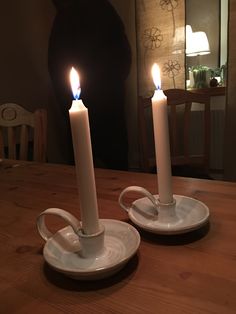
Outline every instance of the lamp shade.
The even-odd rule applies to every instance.
[[[186,25],[186,54],[188,54],[192,49],[192,27],[190,25]]]
[[[191,29],[189,28],[187,29],[186,27],[186,55],[189,56],[193,56],[209,54],[210,53],[210,49],[208,39],[206,33],[201,31],[197,32],[191,32]]]
[[[191,38],[192,32],[192,27],[190,25],[186,25],[186,44],[187,46],[190,42],[191,40],[190,36]]]

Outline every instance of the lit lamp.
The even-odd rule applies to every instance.
[[[206,69],[201,69],[200,70],[199,63],[199,56],[208,54],[210,53],[210,49],[208,39],[206,33],[201,31],[197,32],[192,32],[192,29],[190,25],[186,25],[186,56],[189,57],[197,57],[197,65],[199,69],[196,70],[196,73],[193,73],[193,71],[190,71],[189,74],[190,83],[190,87],[199,87],[197,88],[205,87],[209,84],[207,84],[206,73]],[[194,77],[195,74],[195,79]]]
[[[208,39],[206,33],[201,31],[197,32],[192,32],[191,34],[189,30],[188,29],[188,34],[186,30],[186,55],[189,57],[203,55],[209,54],[210,53],[210,49]]]

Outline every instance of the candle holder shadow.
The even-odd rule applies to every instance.
[[[61,209],[50,208],[40,214],[37,220],[37,227],[41,236],[46,242],[43,251],[44,259],[52,268],[65,275],[74,279],[81,280],[98,280],[106,278],[113,275],[123,268],[130,259],[134,256],[138,249],[140,244],[140,236],[137,230],[129,224],[121,221],[109,219],[100,219],[99,222],[100,229],[97,233],[89,235],[83,234],[80,223],[73,215]],[[46,225],[45,216],[53,214],[59,216],[68,222],[69,225],[61,229],[54,234],[50,232]]]
[[[142,230],[156,234],[163,235],[175,235],[187,233],[198,229],[205,225],[209,220],[209,210],[207,206],[199,200],[189,197],[181,195],[173,195],[173,202],[168,204],[159,203],[159,195],[153,195],[144,188],[133,186],[135,187],[129,187],[123,190],[120,195],[119,202],[122,208],[126,210],[131,221]],[[129,206],[125,205],[124,200],[125,194],[131,191],[139,191],[146,196],[136,200]]]
[[[155,244],[166,246],[181,246],[189,244],[198,241],[204,237],[209,233],[210,229],[210,222],[208,221],[207,223],[195,230],[179,234],[168,234],[170,235],[162,234],[157,234],[151,233],[142,229],[138,227],[137,228],[143,241]]]
[[[102,289],[114,286],[119,289],[120,289],[127,284],[127,281],[131,280],[134,275],[138,265],[139,261],[139,254],[137,253],[127,262],[126,266],[112,275],[107,278],[104,278],[99,280],[93,279],[95,280],[80,280],[80,284],[78,285],[76,280],[65,275],[59,272],[55,271],[46,262],[43,266],[43,270],[44,274],[48,281],[49,281],[54,285],[64,290],[71,291],[93,291]],[[123,284],[117,286],[117,282],[123,282]]]

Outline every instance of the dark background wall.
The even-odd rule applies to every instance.
[[[47,67],[47,58],[48,40],[52,24],[55,14],[55,9],[51,0],[9,0],[0,2],[0,10],[1,14],[0,23],[0,36],[1,40],[0,59],[0,103],[13,102],[20,104],[27,109],[32,111],[40,107],[46,108],[48,112],[49,125],[48,134],[48,153],[49,161],[54,162],[63,162],[66,156],[67,150],[67,142],[64,137],[63,131],[60,127],[60,121]],[[130,149],[130,162],[133,168],[137,166],[138,154],[137,150],[136,103],[136,61],[135,57],[136,51],[135,16],[135,0],[109,0],[113,5],[123,20],[127,30],[127,34],[132,47],[133,57],[133,63],[129,79],[127,81],[127,109]]]
[[[55,134],[57,119],[56,107],[52,97],[53,93],[51,87],[47,67],[47,56],[48,38],[55,12],[50,0],[36,0],[38,1],[26,0],[20,1],[14,0],[0,1],[0,10],[1,14],[0,23],[0,36],[1,40],[0,59],[0,103],[10,102],[14,102],[23,106],[27,109],[33,111],[37,108],[46,108],[48,112],[49,124],[48,136],[49,135],[48,143],[49,159],[51,160],[60,161],[60,155],[58,139]]]
[[[236,87],[236,40],[235,42],[236,34],[236,1],[230,1],[229,12],[229,23],[228,52],[228,79],[227,84],[228,88],[227,99],[226,113],[225,130],[225,136],[224,159],[225,179],[227,180],[236,181],[236,131],[235,127],[236,117],[236,97],[235,93]]]

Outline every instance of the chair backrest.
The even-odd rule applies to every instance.
[[[40,162],[45,162],[46,160],[47,122],[47,113],[45,109],[38,109],[33,113],[26,110],[22,107],[16,104],[11,103],[0,105],[0,157],[4,158],[26,160],[32,160]]]
[[[170,140],[171,158],[172,166],[177,165],[198,165],[205,169],[206,173],[208,171],[210,151],[210,96],[205,94],[198,93],[180,89],[171,89],[163,91],[167,97],[167,103],[169,107],[169,120]],[[149,150],[150,141],[147,134],[147,125],[152,123],[152,121],[147,121],[146,109],[151,108],[151,98],[147,98],[139,97],[138,109],[140,142],[140,166],[143,171],[150,172],[155,165],[155,156],[150,156]],[[202,127],[202,132],[198,133],[203,135],[202,141],[203,145],[203,151],[201,154],[193,155],[190,150],[191,130],[191,124],[193,120],[191,108],[193,103],[198,103],[203,104],[204,108],[203,112],[204,120]],[[180,139],[182,143],[180,150]],[[183,119],[179,119],[181,115]],[[178,108],[182,108],[179,111]]]

